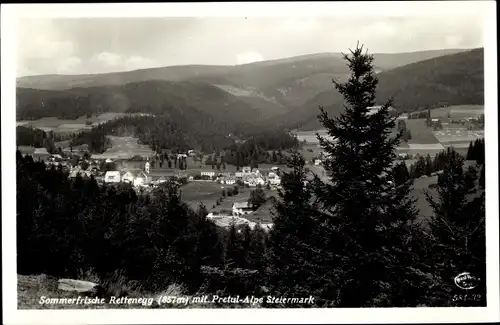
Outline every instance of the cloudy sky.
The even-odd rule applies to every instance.
[[[469,15],[435,15],[398,18],[325,18],[263,18],[107,18],[25,19],[20,22],[18,32],[17,76],[44,74],[68,74],[101,73],[173,65],[199,64],[232,65],[320,52],[341,52],[353,47],[358,39],[372,52],[403,52],[449,48],[471,48],[483,46],[482,16],[472,9]]]

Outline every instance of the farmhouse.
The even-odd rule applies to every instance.
[[[32,155],[34,152],[34,147],[28,146],[18,146],[17,148],[23,156],[28,155]]]
[[[109,183],[119,183],[121,180],[121,176],[119,171],[107,171],[105,174],[104,178],[104,182]]]
[[[203,171],[200,173],[202,177],[203,176],[213,177],[215,176],[215,172],[213,171]]]
[[[83,178],[86,178],[91,176],[91,174],[89,171],[85,171],[78,168],[75,168],[71,170],[68,176],[68,178],[75,178],[79,176]]]
[[[221,183],[221,184],[232,185],[236,184],[236,178],[234,177],[225,177],[220,179]]]
[[[275,178],[279,176],[274,172],[272,171],[268,173],[268,178]]]
[[[235,202],[232,207],[232,212],[234,216],[243,215],[249,214],[253,212],[253,211],[252,207],[247,203],[249,202],[243,202],[241,203]]]
[[[35,148],[33,154],[33,159],[36,159],[45,161],[49,159],[50,155],[46,148]]]
[[[122,182],[126,182],[132,184],[136,186],[142,185],[149,182],[150,178],[141,170],[130,170],[132,171],[127,171],[123,174],[121,178]]]
[[[281,183],[281,179],[278,177],[272,177],[274,178],[269,178],[268,181],[270,185],[274,185],[274,186],[282,184]]]

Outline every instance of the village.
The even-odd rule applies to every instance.
[[[92,155],[76,150],[71,153],[51,154],[44,148],[36,148],[26,153],[26,148],[18,148],[22,154],[29,154],[36,160],[45,162],[47,169],[54,168],[61,168],[68,173],[68,177],[73,179],[79,176],[83,178],[93,178],[101,186],[110,186],[122,184],[129,184],[137,194],[148,194],[169,181],[177,181],[181,186],[181,192],[183,192],[183,199],[192,197],[193,209],[199,203],[194,198],[207,196],[215,202],[206,217],[221,227],[228,228],[233,223],[237,226],[248,225],[252,230],[258,223],[266,231],[271,229],[270,217],[259,218],[259,217],[252,218],[257,207],[249,203],[248,197],[253,189],[260,189],[268,194],[280,189],[282,168],[275,166],[264,169],[253,168],[246,166],[233,171],[220,171],[209,168],[195,168],[183,170],[160,168],[153,168],[154,158],[145,157],[141,160],[135,159],[117,159],[105,158],[98,155]],[[219,196],[222,191],[225,198],[234,195],[231,206],[227,206],[227,202],[222,203],[223,198]],[[177,159],[185,159],[189,154],[179,153]],[[211,195],[204,195],[204,191],[216,192]],[[201,202],[209,204],[210,200],[199,200]]]

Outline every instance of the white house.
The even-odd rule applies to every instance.
[[[235,177],[238,178],[242,178],[244,176],[243,172],[235,172]]]
[[[105,174],[104,178],[104,182],[109,183],[119,183],[121,180],[121,176],[119,171],[107,171]]]
[[[213,171],[202,171],[201,173],[201,177],[202,176],[214,177],[215,176],[215,172]]]
[[[269,172],[268,174],[268,178],[274,178],[279,176],[274,172]]]
[[[253,168],[251,172],[256,175],[260,175],[260,171],[256,168]]]
[[[157,178],[156,181],[157,184],[163,183],[167,182],[167,178],[166,180],[165,176],[161,176]]]
[[[280,168],[275,166],[271,168],[272,171],[277,172],[279,169]]]
[[[149,183],[150,179],[144,172],[140,171],[141,172],[138,172],[133,182],[133,185],[136,186],[141,186],[146,184]]]
[[[134,171],[128,171],[123,174],[121,178],[122,182],[126,182],[132,184],[136,186],[142,185],[148,182],[149,180],[148,176],[142,171],[138,170]]]
[[[252,169],[250,168],[252,167],[246,166],[244,167],[243,167],[241,171],[243,172],[241,173],[251,173]]]
[[[232,207],[232,212],[234,216],[243,215],[249,214],[253,212],[252,206],[249,205],[248,202],[244,202],[238,203],[240,202],[235,202]]]
[[[269,180],[268,180],[270,185],[280,185],[281,183],[281,179],[278,177],[272,177],[274,178],[269,178]]]
[[[317,158],[314,162],[314,165],[318,166],[322,164],[322,160],[318,159]]]
[[[254,180],[254,181],[256,184],[257,185],[265,185],[265,180],[261,177],[256,177]]]
[[[50,157],[52,161],[61,161],[63,159],[61,155],[57,154],[52,154],[54,155],[50,155],[52,156]]]
[[[221,179],[221,184],[232,185],[236,184],[236,178],[232,177],[225,177]]]

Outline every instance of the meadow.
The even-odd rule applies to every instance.
[[[427,127],[425,119],[407,119],[406,122],[406,126],[408,130],[410,130],[412,137],[408,142],[409,145],[414,144],[435,144],[439,143],[438,139],[433,134],[431,129]]]
[[[41,129],[46,132],[52,131],[60,134],[67,133],[65,134],[79,132],[85,130],[90,130],[94,126],[124,116],[135,116],[143,114],[141,113],[102,113],[104,114],[94,115],[88,118],[85,116],[81,116],[78,118],[73,120],[61,119],[54,117],[45,117],[40,119],[28,121],[24,120],[16,121],[16,126],[31,126],[35,128]],[[92,125],[86,125],[89,121]]]
[[[210,212],[219,212],[223,210],[231,211],[233,202],[244,202],[248,200],[251,189],[242,187],[239,188],[239,194],[237,195],[225,198],[221,205],[213,209],[213,205],[215,205],[216,201],[222,194],[222,189],[232,189],[236,185],[227,185],[209,181],[192,181],[185,185],[181,189],[181,199],[185,202],[192,208],[196,210],[199,203],[202,202]]]
[[[448,118],[448,113],[450,113],[452,119],[457,119],[469,117],[473,117],[485,113],[484,105],[456,105],[454,106],[446,107],[431,109],[431,118]]]
[[[146,156],[154,156],[155,152],[147,145],[139,144],[138,142],[138,138],[131,137],[127,137],[107,136],[111,143],[111,148],[108,148],[104,153],[92,155],[92,158],[97,159],[125,159],[130,158],[137,155],[145,157]]]

